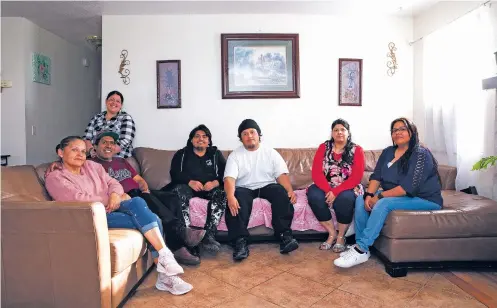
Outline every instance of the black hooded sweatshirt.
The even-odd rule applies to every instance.
[[[188,184],[190,180],[199,181],[204,185],[206,182],[218,180],[221,188],[223,187],[223,178],[226,164],[226,160],[220,151],[214,146],[207,147],[206,153],[201,157],[195,154],[190,141],[186,147],[176,152],[172,160],[170,173],[171,179],[171,185],[182,184]]]

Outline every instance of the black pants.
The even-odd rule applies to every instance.
[[[186,184],[179,184],[171,187],[166,187],[162,190],[174,192],[180,199],[183,218],[187,226],[190,226],[189,202],[194,197],[198,197],[209,200],[207,207],[207,214],[206,223],[204,229],[210,232],[215,233],[225,210],[227,205],[226,193],[219,186],[207,192],[205,191],[196,192]]]
[[[337,196],[333,203],[333,208],[336,215],[337,222],[343,224],[351,224],[355,207],[355,203],[356,195],[352,189],[343,191]],[[314,184],[307,189],[307,196],[309,204],[318,221],[328,221],[332,219],[329,207],[325,200],[326,200],[325,193]]]
[[[144,199],[151,211],[157,215],[161,219],[165,235],[165,240],[167,245],[170,250],[174,251],[184,246],[184,244],[177,233],[179,223],[184,225],[182,218],[180,201],[175,194],[159,191],[151,191],[151,193],[144,193],[139,190],[132,190],[127,193],[132,197],[140,197]]]
[[[294,208],[289,199],[288,194],[284,187],[279,184],[270,184],[258,189],[252,190],[240,187],[236,187],[235,191],[235,195],[240,207],[237,217],[232,215],[229,209],[226,211],[225,218],[228,229],[228,235],[231,241],[241,237],[248,237],[249,233],[247,228],[252,210],[253,200],[259,197],[267,200],[271,203],[272,215],[272,225],[276,236],[282,233],[291,233],[291,225],[294,213]]]

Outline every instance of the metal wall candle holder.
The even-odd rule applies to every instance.
[[[127,85],[130,83],[130,77],[129,79],[130,71],[127,67],[126,69],[125,66],[130,64],[130,62],[128,59],[127,61],[128,51],[124,49],[121,52],[120,58],[122,59],[120,64],[118,73],[121,75],[121,78],[124,84]]]
[[[392,42],[391,42],[388,44],[389,52],[387,55],[388,58],[392,58],[387,63],[388,70],[387,71],[388,76],[393,76],[395,73],[398,67],[396,58],[395,51],[398,49],[394,46],[396,45]]]

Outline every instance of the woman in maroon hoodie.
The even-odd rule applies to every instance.
[[[176,261],[171,251],[166,247],[163,237],[162,224],[158,217],[151,212],[142,198],[131,198],[125,194],[121,185],[118,181],[109,176],[100,164],[86,160],[86,146],[82,137],[70,136],[62,140],[57,151],[62,161],[62,170],[56,169],[46,177],[46,187],[52,198],[56,201],[70,201],[101,202],[106,208],[108,228],[126,228],[139,230],[147,240],[159,273],[156,286],[159,290],[168,291],[176,295],[188,293],[193,287],[181,279],[178,275],[183,273],[183,269]]]

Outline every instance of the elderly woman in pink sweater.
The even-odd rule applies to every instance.
[[[62,160],[63,169],[50,172],[46,178],[46,187],[52,198],[56,201],[81,201],[100,202],[106,207],[108,228],[127,228],[139,230],[148,241],[150,250],[157,266],[158,276],[156,284],[157,289],[170,292],[175,295],[185,294],[190,291],[193,287],[178,276],[183,273],[183,269],[176,261],[172,253],[166,246],[164,241],[161,221],[147,206],[146,202],[140,198],[131,198],[125,194],[121,185],[118,181],[109,176],[100,164],[86,160],[86,146],[82,137],[70,136],[62,140],[57,151]]]

